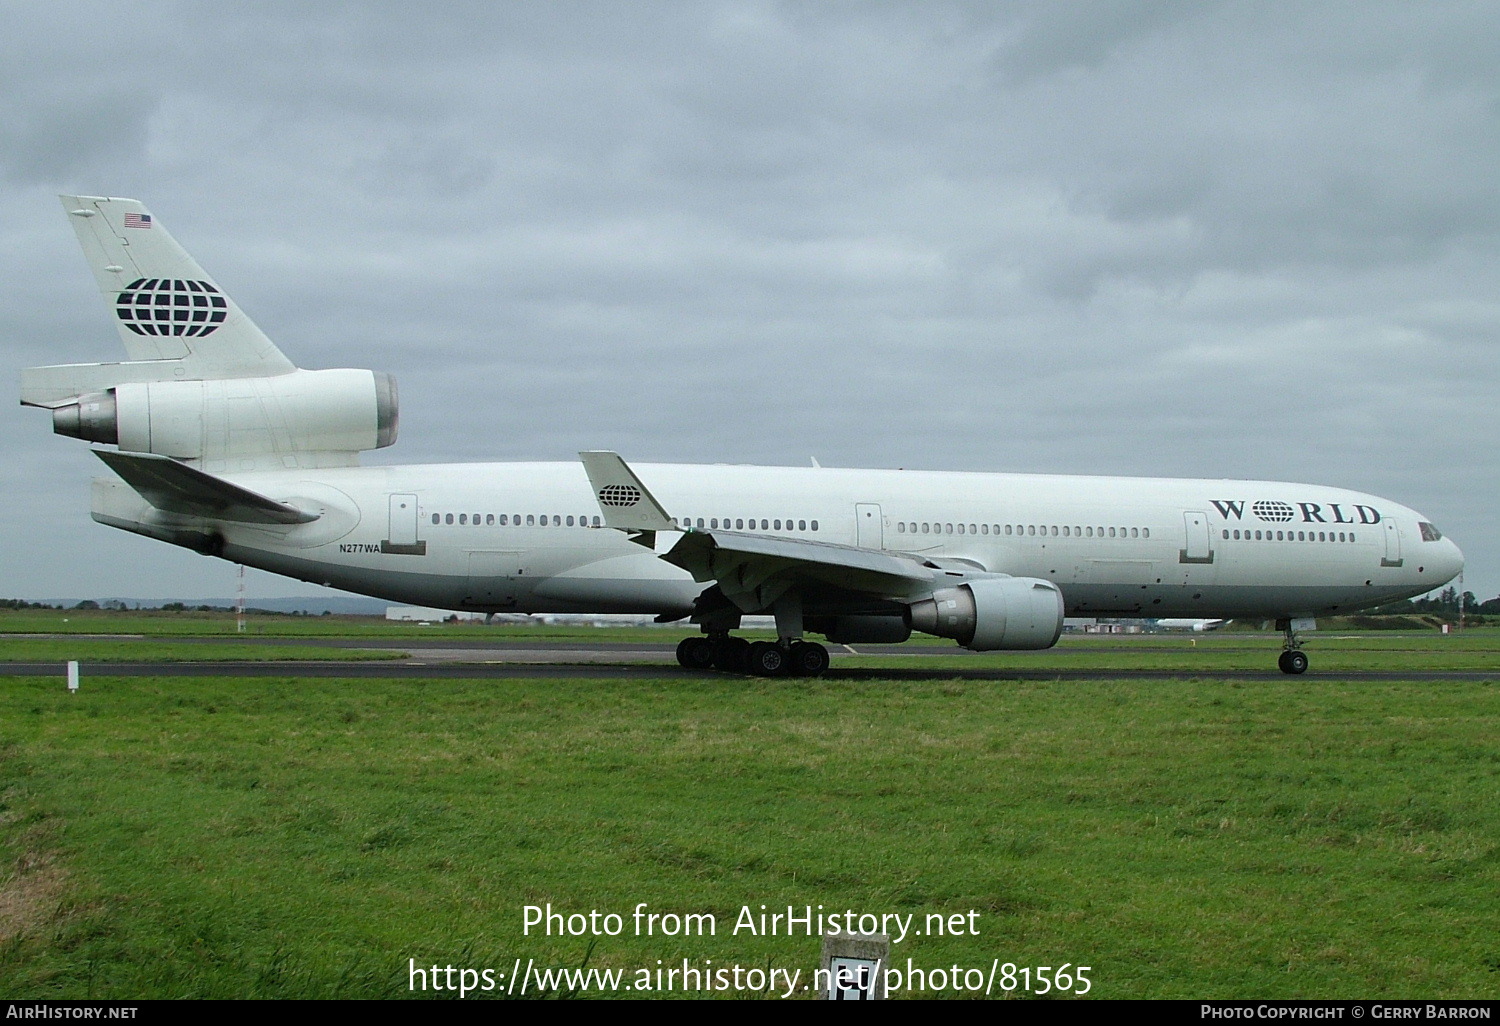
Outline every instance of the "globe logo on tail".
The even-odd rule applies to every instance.
[[[211,333],[226,319],[227,301],[217,288],[208,282],[177,279],[137,279],[121,292],[116,304],[117,317],[136,334],[159,336],[202,336]]]
[[[603,487],[599,493],[599,500],[604,506],[619,507],[626,507],[635,505],[642,499],[642,493],[638,488],[632,485],[611,484]]]

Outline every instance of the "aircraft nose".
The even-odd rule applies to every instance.
[[[1461,551],[1451,539],[1444,538],[1442,542],[1443,550],[1440,556],[1440,564],[1446,580],[1450,580],[1458,576],[1464,568],[1465,562]]]

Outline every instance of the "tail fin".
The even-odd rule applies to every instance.
[[[104,296],[109,304],[128,354],[134,360],[189,360],[205,378],[267,376],[292,371],[295,367],[218,286],[138,200],[63,196],[62,200]]]
[[[130,363],[34,368],[23,373],[23,404],[49,406],[74,395],[127,382],[219,379],[278,376],[297,368],[232,301],[138,200],[97,197],[62,196],[62,200],[130,358]]]

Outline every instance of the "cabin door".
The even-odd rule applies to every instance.
[[[876,549],[883,549],[883,519],[880,505],[872,503],[861,503],[856,505],[856,545],[861,548]]]
[[[1399,527],[1395,521],[1387,519],[1384,523],[1385,529],[1385,552],[1381,565],[1387,567],[1399,567],[1403,565]]]
[[[1180,563],[1213,563],[1212,541],[1206,512],[1186,511],[1184,515],[1185,533],[1185,545],[1180,551]]]
[[[425,542],[418,540],[418,497],[414,494],[404,493],[388,495],[388,536],[381,542],[381,552],[389,554],[426,555]]]

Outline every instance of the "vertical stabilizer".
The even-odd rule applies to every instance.
[[[131,361],[181,361],[171,376],[200,380],[281,375],[297,369],[137,200],[100,197],[61,196],[63,202]]]

